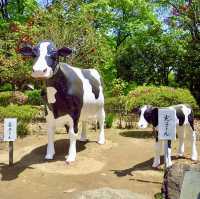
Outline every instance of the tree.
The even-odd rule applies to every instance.
[[[181,57],[182,58],[176,61],[179,63],[175,69],[176,79],[180,86],[189,88],[196,98],[199,104],[200,102],[200,92],[199,88],[200,84],[200,79],[198,78],[200,74],[200,54],[199,56],[200,44],[200,2],[197,0],[193,0],[186,1],[180,0],[176,1],[172,0],[171,1],[167,0],[159,1],[162,4],[159,4],[166,7],[170,10],[170,14],[167,18],[168,25],[169,27],[169,31],[174,32],[179,32],[179,37],[178,39],[184,41],[184,52]]]

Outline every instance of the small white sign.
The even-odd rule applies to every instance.
[[[159,109],[158,116],[158,139],[163,140],[172,140],[176,139],[176,111],[171,109]]]
[[[17,119],[15,118],[7,118],[5,119],[4,120],[4,141],[15,141],[17,137]]]

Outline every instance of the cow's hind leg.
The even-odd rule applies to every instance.
[[[98,141],[99,144],[104,144],[105,142],[104,126],[105,118],[105,112],[103,106],[102,109],[100,111],[98,115],[98,119],[100,130]]]
[[[184,144],[185,130],[185,126],[183,125],[184,126],[180,126],[177,128],[178,132],[179,145],[178,152],[179,157],[183,157],[184,155]]]
[[[86,121],[82,121],[82,130],[80,138],[80,141],[84,141],[83,142],[87,141],[86,130]]]
[[[54,138],[55,126],[54,122],[48,122],[47,127],[48,125],[48,141],[47,150],[46,154],[45,159],[49,160],[53,159],[54,153],[55,155],[54,142]]]

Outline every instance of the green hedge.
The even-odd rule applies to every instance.
[[[23,136],[27,134],[28,134],[28,130],[27,126],[29,122],[35,118],[39,111],[38,109],[33,107],[29,105],[25,105],[21,106],[17,105],[9,105],[5,107],[0,106],[0,121],[3,121],[5,117],[6,118],[17,118],[18,124],[17,131],[19,136]]]
[[[126,110],[131,111],[135,108],[140,107],[144,105],[149,105],[161,107],[167,107],[167,106],[179,104],[184,103],[191,105],[194,109],[197,109],[198,107],[197,103],[193,96],[191,95],[190,91],[186,89],[175,88],[160,86],[162,87],[148,86],[139,86],[134,90],[129,92],[129,93],[126,97]]]

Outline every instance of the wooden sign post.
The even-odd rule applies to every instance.
[[[17,137],[17,119],[15,118],[5,118],[4,121],[4,141],[10,142],[9,143],[9,164],[10,166],[13,165],[13,141],[15,141]]]
[[[165,167],[166,169],[166,163],[168,155],[168,140],[175,140],[176,138],[176,111],[171,109],[159,109],[158,116],[158,139],[164,141],[164,145]]]

